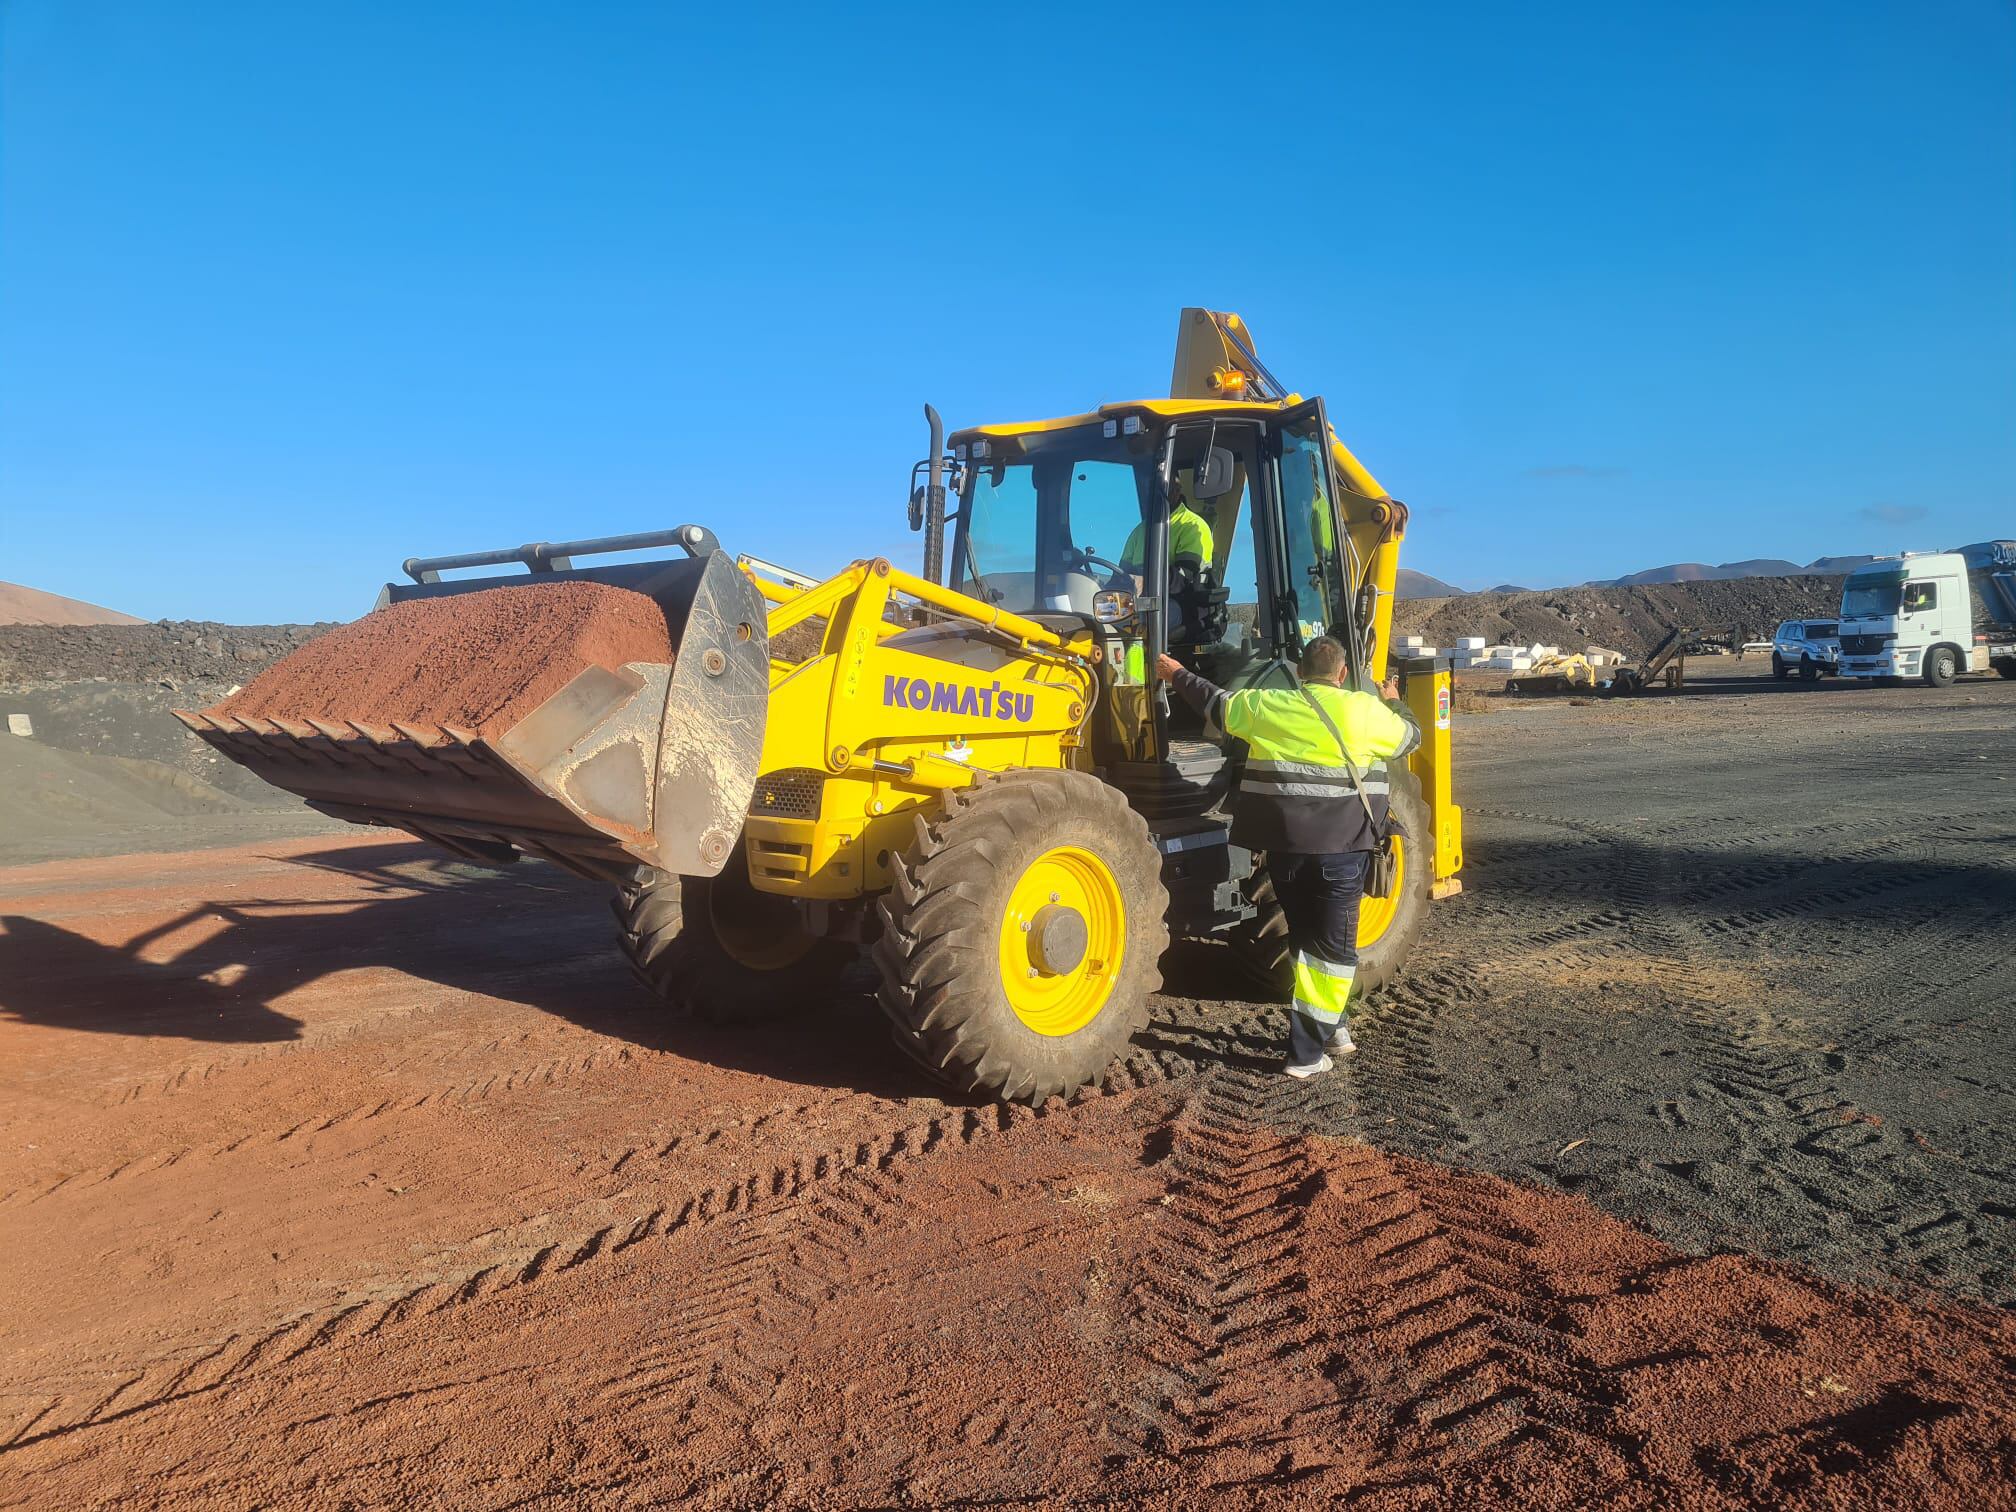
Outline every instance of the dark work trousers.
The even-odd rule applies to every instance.
[[[1296,1064],[1310,1064],[1329,1049],[1350,1044],[1345,1010],[1355,976],[1358,921],[1370,852],[1356,851],[1324,854],[1273,852],[1267,856],[1267,867],[1287,922],[1295,986],[1290,1015],[1290,1060]]]

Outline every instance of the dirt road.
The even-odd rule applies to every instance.
[[[10,1505],[860,1505],[1077,1500],[1275,1504],[1353,1495],[1376,1507],[1513,1499],[1529,1504],[2005,1505],[2016,1464],[2016,1186],[2008,1171],[2016,1086],[2007,986],[2016,945],[2015,684],[1967,682],[1947,691],[1756,687],[1725,676],[1695,697],[1508,709],[1462,731],[1470,868],[1403,983],[1369,1008],[1352,1071],[1306,1087],[1273,1075],[1278,1010],[1228,999],[1214,950],[1182,947],[1152,1028],[1106,1090],[1035,1112],[944,1104],[888,1050],[866,996],[850,992],[791,1028],[744,1034],[669,1023],[618,969],[600,893],[539,865],[493,874],[364,834],[0,870],[0,1502]]]

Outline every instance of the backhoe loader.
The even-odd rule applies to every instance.
[[[1342,640],[1362,686],[1387,676],[1394,583],[1407,517],[1330,429],[1322,401],[1289,393],[1262,364],[1238,315],[1184,309],[1169,398],[1109,404],[1064,418],[944,431],[929,406],[930,450],[913,474],[909,523],[923,534],[921,572],[867,559],[817,583],[750,556],[730,558],[705,528],[411,561],[379,606],[423,627],[433,600],[514,604],[574,581],[646,595],[665,611],[671,659],[585,666],[530,712],[498,728],[361,708],[282,714],[293,657],[270,670],[267,715],[233,714],[231,703],[177,716],[220,751],[329,814],[404,830],[488,863],[530,853],[615,885],[620,944],[640,979],[663,998],[714,1020],[760,1019],[815,1004],[865,947],[898,1046],[960,1093],[1033,1102],[1099,1079],[1144,1025],[1170,935],[1217,938],[1260,987],[1287,996],[1286,926],[1261,856],[1229,843],[1226,812],[1242,761],[1140,672],[1166,650],[1227,688],[1286,681],[1304,643],[1322,633]],[[1401,870],[1391,897],[1364,902],[1359,981],[1376,989],[1403,963],[1431,900],[1460,887],[1461,815],[1451,798],[1448,663],[1424,660],[1403,670],[1424,741],[1391,782]],[[577,558],[665,545],[684,557],[585,566]],[[1172,499],[1209,522],[1172,551]],[[446,580],[444,572],[510,565],[528,571]]]

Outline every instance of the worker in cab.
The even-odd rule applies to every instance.
[[[1180,483],[1172,482],[1169,489],[1169,553],[1172,566],[1187,559],[1210,567],[1214,561],[1214,537],[1210,523],[1190,506]],[[1136,526],[1126,539],[1118,565],[1135,579],[1136,592],[1142,591],[1145,568],[1145,528],[1145,524]]]
[[[1232,814],[1231,843],[1266,853],[1266,867],[1287,921],[1294,970],[1286,1074],[1298,1078],[1316,1077],[1356,1050],[1347,1021],[1357,956],[1358,917],[1372,852],[1382,844],[1390,820],[1387,763],[1404,757],[1420,743],[1420,731],[1390,679],[1379,695],[1347,687],[1348,657],[1340,642],[1323,636],[1310,642],[1299,660],[1299,686],[1248,689],[1229,693],[1166,654],[1158,659],[1155,672],[1203,716],[1206,728],[1245,742],[1249,751]]]
[[[1170,483],[1169,554],[1172,579],[1187,562],[1192,573],[1213,566],[1215,541],[1210,523],[1190,506],[1179,482]],[[1144,592],[1145,553],[1145,523],[1134,528],[1125,541],[1118,566],[1133,577],[1136,594]],[[1123,680],[1136,685],[1145,682],[1145,654],[1138,638],[1129,642],[1123,662]]]

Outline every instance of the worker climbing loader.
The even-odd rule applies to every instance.
[[[1256,981],[1286,996],[1286,928],[1261,856],[1230,845],[1225,812],[1241,759],[1137,672],[1166,650],[1227,688],[1284,682],[1303,644],[1324,633],[1342,640],[1361,684],[1387,676],[1393,587],[1408,516],[1335,437],[1321,401],[1288,393],[1260,362],[1237,315],[1183,311],[1170,399],[1111,404],[1067,418],[943,432],[932,410],[930,452],[914,473],[910,523],[924,534],[921,573],[866,559],[821,583],[724,552],[705,528],[410,562],[372,615],[318,639],[212,710],[178,716],[219,750],[328,813],[393,826],[491,863],[530,853],[616,886],[621,948],[651,989],[712,1019],[757,1019],[816,1005],[843,965],[868,948],[898,1045],[961,1092],[1032,1101],[1099,1079],[1144,1023],[1170,935],[1219,938]],[[1430,901],[1459,887],[1461,815],[1451,800],[1447,664],[1409,665],[1406,694],[1425,739],[1391,783],[1400,864],[1394,888],[1361,911],[1359,982],[1377,988],[1406,958]],[[577,558],[667,545],[684,557],[580,566]],[[1209,522],[1171,551],[1171,496]],[[448,581],[443,572],[509,565],[528,571]],[[1139,529],[1143,562],[1118,561]]]

